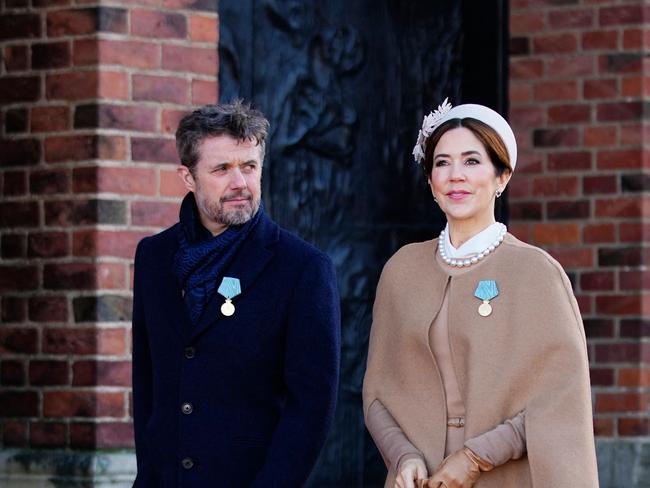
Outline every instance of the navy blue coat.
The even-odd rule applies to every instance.
[[[219,311],[224,298],[215,293],[197,326],[192,326],[185,310],[181,289],[172,272],[173,258],[178,247],[176,226],[139,242],[135,260],[133,327],[133,409],[138,472],[134,487],[298,487],[304,484],[324,443],[334,412],[338,383],[340,348],[340,310],[335,275],[331,261],[325,254],[279,227],[263,215],[223,275],[240,278],[242,293],[232,301],[237,310],[233,316],[226,317]]]

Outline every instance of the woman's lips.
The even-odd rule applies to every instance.
[[[470,195],[470,193],[465,191],[453,191],[447,193],[446,196],[454,200],[460,200]]]

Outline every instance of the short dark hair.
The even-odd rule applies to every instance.
[[[505,143],[494,129],[485,123],[473,118],[455,118],[447,121],[440,125],[431,135],[426,141],[425,152],[425,156],[422,165],[426,177],[430,178],[433,165],[434,150],[443,134],[452,129],[464,127],[470,130],[483,144],[495,168],[495,172],[497,176],[501,176],[505,171],[512,172],[509,155]]]
[[[265,147],[265,142],[269,129],[269,122],[261,112],[255,109],[251,108],[250,104],[238,99],[229,103],[213,104],[204,106],[183,117],[179,123],[176,133],[176,146],[181,163],[189,168],[193,172],[200,156],[199,151],[200,144],[205,138],[226,135],[241,141],[252,141],[261,146],[263,158]]]

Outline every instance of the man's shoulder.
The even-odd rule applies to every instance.
[[[177,232],[177,227],[181,224],[177,223],[156,234],[145,237],[138,243],[136,254],[136,259],[145,252],[148,255],[156,255],[160,253],[170,252],[176,249],[178,245]]]
[[[279,238],[278,243],[278,250],[281,254],[294,261],[304,263],[313,260],[319,260],[331,262],[329,256],[323,251],[314,245],[305,240],[290,230],[285,229],[278,225]]]

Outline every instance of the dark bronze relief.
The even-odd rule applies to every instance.
[[[444,225],[443,216],[435,206],[419,168],[414,164],[411,152],[424,114],[448,97],[455,103],[461,102],[463,62],[462,2],[419,0],[349,0],[345,1],[289,0],[220,0],[220,100],[238,97],[252,100],[270,119],[272,131],[264,168],[263,195],[268,211],[281,224],[328,252],[337,266],[343,313],[343,348],[340,398],[334,427],[309,486],[383,486],[384,466],[364,428],[361,404],[361,390],[375,287],[384,263],[397,248],[407,242],[432,238]]]

